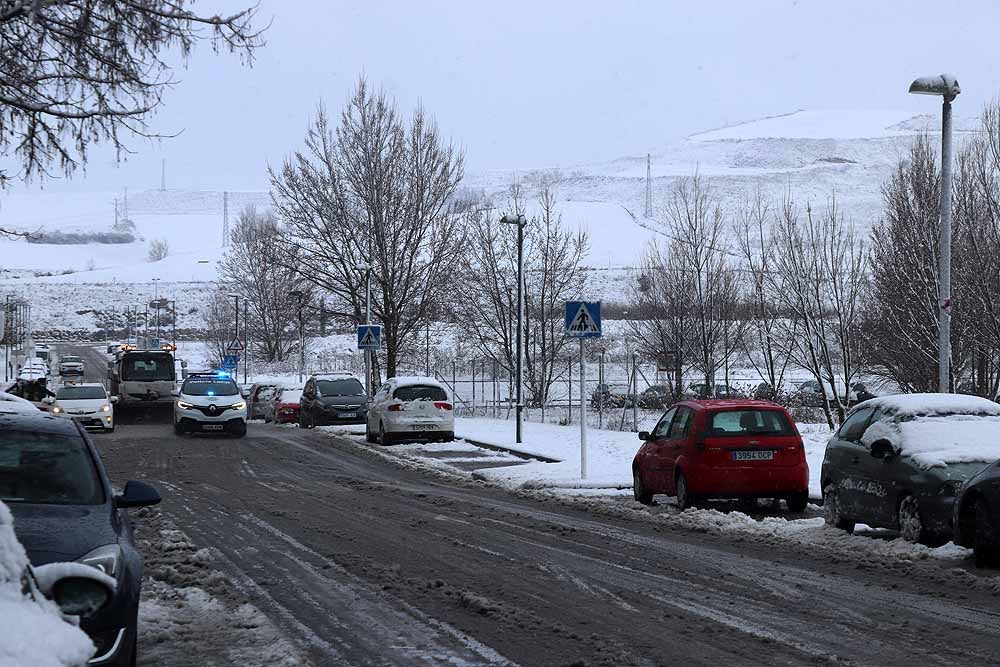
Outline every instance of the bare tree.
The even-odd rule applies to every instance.
[[[257,354],[265,361],[283,361],[297,344],[298,301],[288,295],[294,291],[304,292],[307,301],[310,289],[295,266],[298,262],[297,254],[288,255],[289,250],[281,244],[284,233],[271,211],[260,212],[252,205],[248,205],[241,213],[231,233],[231,244],[220,265],[220,275],[229,287],[238,291],[244,298],[247,305],[250,338]]]
[[[255,6],[227,16],[201,14],[190,9],[191,0],[7,0],[0,3],[0,155],[14,155],[21,169],[16,175],[0,171],[0,185],[16,177],[49,176],[52,169],[67,175],[86,162],[88,150],[94,143],[109,142],[120,156],[126,152],[125,135],[149,136],[148,119],[160,106],[166,89],[174,84],[166,55],[178,51],[186,61],[197,42],[207,37],[216,51],[220,46],[240,53],[247,62],[263,43],[260,31],[254,28]],[[206,27],[212,35],[201,33]]]
[[[228,344],[236,337],[235,324],[236,317],[234,300],[228,297],[225,291],[220,290],[213,293],[202,310],[205,336],[205,343],[209,361],[217,367],[221,366],[225,357],[229,353],[227,349]]]
[[[738,215],[735,230],[739,250],[749,275],[748,301],[749,309],[749,322],[747,334],[742,340],[742,345],[747,358],[763,382],[768,385],[771,399],[781,389],[789,362],[787,326],[768,289],[768,274],[774,270],[774,248],[771,242],[769,220],[772,211],[761,191],[757,190],[752,197],[745,202]]]
[[[278,216],[289,228],[288,247],[300,253],[299,267],[306,279],[329,292],[337,301],[341,312],[360,322],[364,311],[364,264],[372,268],[374,319],[382,324],[386,350],[386,376],[394,376],[401,351],[415,341],[433,306],[441,300],[451,279],[451,263],[461,246],[463,225],[449,205],[463,171],[463,152],[445,141],[435,123],[420,106],[407,121],[401,118],[393,102],[384,91],[373,92],[362,78],[333,130],[322,108],[306,135],[306,150],[287,159],[280,171],[271,171],[272,197]]]
[[[150,242],[148,251],[147,260],[150,262],[157,262],[167,258],[170,252],[168,243],[165,239],[159,238]]]

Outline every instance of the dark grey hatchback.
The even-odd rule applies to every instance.
[[[368,399],[364,387],[358,379],[347,373],[313,375],[306,382],[300,398],[299,421],[299,428],[310,428],[320,425],[351,424],[365,424],[367,419]]]
[[[899,530],[904,539],[929,545],[939,545],[951,540],[953,511],[956,496],[963,483],[995,459],[1000,458],[1000,404],[979,397],[949,394],[908,394],[870,399],[855,408],[827,444],[821,475],[826,523],[851,533],[856,523]]]
[[[151,505],[161,501],[157,491],[145,483],[134,481],[127,482],[122,495],[115,495],[97,452],[85,431],[76,422],[38,413],[0,414],[0,500],[7,504],[15,519],[14,529],[33,566],[64,561],[75,561],[90,565],[113,577],[117,583],[115,595],[105,608],[81,621],[81,626],[97,647],[91,665],[135,665],[137,617],[143,563],[133,541],[133,531],[127,508]]]

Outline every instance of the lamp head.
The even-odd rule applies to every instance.
[[[944,97],[950,101],[959,95],[961,91],[958,81],[954,76],[947,74],[935,75],[937,76],[923,77],[914,80],[909,87],[909,93],[914,94],[935,95]]]

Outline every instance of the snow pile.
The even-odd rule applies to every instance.
[[[904,456],[908,457],[922,468],[942,467],[951,464],[977,462],[991,462],[1000,458],[1000,416],[951,415],[945,416],[917,417],[909,421],[883,420],[871,424],[862,436],[862,442],[868,446],[879,440],[887,440]]]
[[[0,618],[2,622],[0,633],[0,667],[68,667],[84,664],[93,655],[94,647],[89,638],[78,628],[65,621],[55,604],[45,599],[33,600],[23,595],[21,589],[21,576],[28,564],[24,549],[17,540],[13,528],[13,519],[7,507],[0,502]]]
[[[809,498],[818,500],[822,498],[821,470],[827,444],[833,433],[826,424],[817,424],[797,423],[797,428],[802,438],[809,472]]]

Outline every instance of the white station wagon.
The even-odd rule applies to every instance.
[[[381,386],[372,399],[368,409],[366,427],[367,441],[385,444],[402,441],[423,440],[452,441],[454,437],[454,418],[453,405],[444,386],[433,378],[415,376],[411,377],[399,376],[388,380]]]

